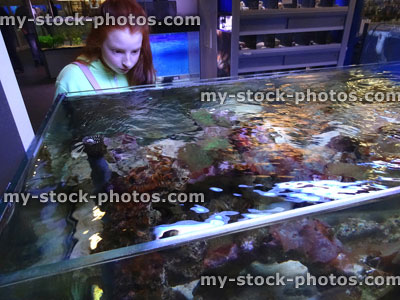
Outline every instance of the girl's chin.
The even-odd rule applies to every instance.
[[[129,69],[124,69],[116,67],[110,67],[110,66],[108,67],[116,73],[119,74],[126,74],[131,70]]]
[[[122,74],[126,74],[131,70],[129,69],[118,69],[114,71],[118,72],[116,73]]]

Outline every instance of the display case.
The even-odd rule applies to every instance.
[[[204,6],[203,20],[204,19],[203,31],[201,47],[207,60],[216,60],[217,64],[202,64],[203,70],[203,78],[209,78],[209,75],[236,76],[240,74],[323,66],[343,66],[345,58],[356,0],[348,1],[340,1],[336,6],[334,1],[281,1],[278,6],[278,1],[243,1],[237,0],[219,1],[219,5],[206,0],[200,4]],[[207,6],[211,6],[215,13],[208,14]],[[225,24],[228,21],[231,25],[226,28]],[[215,36],[212,42],[210,36]],[[229,7],[226,2],[231,2]],[[218,16],[219,20],[213,20]]]
[[[272,299],[346,298],[354,299],[395,299],[399,292],[398,285],[379,284],[381,278],[398,275],[398,261],[400,242],[400,213],[399,100],[368,101],[367,94],[389,93],[393,97],[399,94],[400,64],[389,64],[221,79],[212,81],[187,82],[104,91],[77,96],[71,94],[59,96],[29,152],[29,161],[7,191],[27,195],[27,204],[10,202],[9,193],[2,203],[9,203],[0,238],[0,298],[13,299],[261,299],[267,294]],[[295,101],[291,94],[303,92],[319,94],[328,91],[343,95],[353,92],[357,101]],[[339,277],[343,286],[327,284],[323,281],[295,288],[296,281],[311,275],[320,278],[331,275]],[[290,279],[284,287],[262,284],[261,279],[278,274]],[[276,100],[260,101],[260,97],[253,98],[248,91],[277,96]],[[155,201],[154,194],[166,200],[172,193],[185,196],[178,201]],[[139,192],[141,201],[115,200]],[[80,203],[64,200],[71,195],[82,195]],[[354,284],[368,279],[377,280],[374,286]],[[257,276],[257,284],[238,280]],[[220,279],[228,276],[222,290]],[[103,201],[105,196],[114,194],[110,201]]]

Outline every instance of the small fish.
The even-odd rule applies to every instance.
[[[207,207],[201,206],[196,204],[194,207],[190,208],[190,210],[195,211],[197,213],[208,213],[209,211],[209,209],[205,208]]]
[[[242,185],[238,185],[239,188],[251,188],[254,186]]]

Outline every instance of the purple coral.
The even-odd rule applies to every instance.
[[[318,220],[302,219],[304,220],[278,225],[273,227],[272,230],[273,237],[281,244],[285,252],[292,250],[297,251],[313,262],[318,262],[327,263],[335,259],[343,250],[341,242],[337,239],[334,236],[327,225]]]

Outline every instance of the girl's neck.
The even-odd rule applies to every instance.
[[[118,74],[113,70],[111,69],[103,59],[100,55],[99,59],[100,61],[103,65],[105,69],[106,70],[116,76]]]

